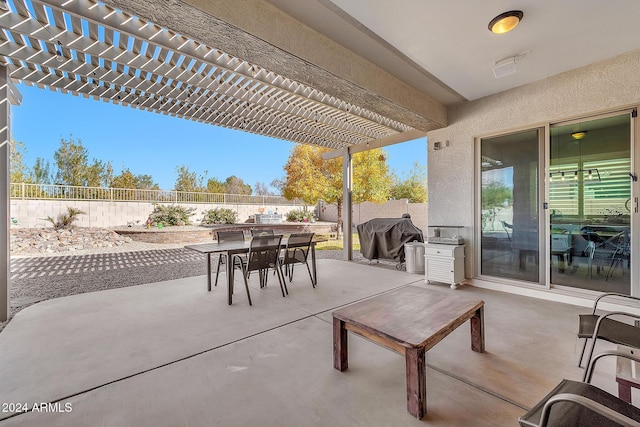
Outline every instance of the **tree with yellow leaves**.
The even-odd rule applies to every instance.
[[[283,194],[289,200],[299,198],[309,205],[315,205],[320,200],[337,206],[339,228],[342,221],[343,189],[342,168],[342,157],[326,160],[322,158],[322,154],[331,150],[309,145],[297,145],[293,148],[285,167],[286,175]],[[375,149],[358,153],[353,156],[353,180],[352,203],[359,203],[367,201],[379,203],[385,202],[389,197],[389,193],[392,182],[384,151],[380,149]]]

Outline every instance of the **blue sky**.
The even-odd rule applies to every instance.
[[[21,106],[12,106],[12,135],[15,140],[23,142],[27,150],[24,157],[25,164],[31,168],[38,156],[53,162],[53,153],[59,146],[61,138],[81,139],[88,151],[90,163],[93,158],[112,163],[115,174],[119,174],[124,166],[136,174],[150,174],[162,189],[172,189],[177,175],[175,168],[183,164],[201,175],[208,170],[208,176],[223,180],[232,175],[236,175],[253,187],[257,181],[269,184],[273,179],[286,176],[283,169],[294,143],[135,109],[23,85],[17,85],[23,97]],[[422,139],[387,147],[389,167],[400,176],[409,171],[415,162],[427,165],[426,142]]]

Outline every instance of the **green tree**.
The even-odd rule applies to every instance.
[[[207,192],[212,193],[216,193],[221,194],[225,193],[225,183],[224,183],[216,178],[210,178],[207,182]]]
[[[108,187],[112,186],[113,176],[113,170],[110,162],[104,163],[96,159],[94,159],[92,164],[87,166],[85,169],[85,185],[91,187]]]
[[[153,190],[159,190],[159,185],[153,182],[152,176],[147,174],[139,174],[135,176],[136,182],[136,187],[134,187],[138,189]]]
[[[113,178],[111,187],[116,188],[147,190],[158,190],[159,186],[153,182],[151,175],[134,175],[128,168],[124,168],[121,173]],[[129,198],[138,197],[143,197],[142,192],[128,191],[125,197]]]
[[[61,138],[60,142],[60,146],[54,153],[54,160],[57,167],[57,171],[55,177],[56,183],[66,185],[82,186],[87,184],[86,175],[88,164],[88,154],[87,150],[82,144],[80,139],[74,141],[71,137],[67,140]]]
[[[407,178],[401,179],[395,175],[393,177],[393,183],[390,192],[390,199],[395,200],[404,199],[408,199],[410,203],[424,203],[428,201],[427,184],[427,178],[426,167],[421,167],[417,161],[409,172]]]
[[[9,152],[10,160],[10,182],[15,183],[27,183],[31,182],[31,174],[28,167],[24,164],[23,157],[26,149],[23,143],[10,138],[10,154]]]
[[[31,182],[38,184],[51,184],[53,181],[53,175],[51,171],[51,165],[50,161],[37,157],[33,168]]]
[[[252,189],[250,185],[244,183],[242,179],[232,175],[226,179],[225,184],[225,192],[228,194],[244,194],[248,195],[252,194]]]
[[[81,139],[74,140],[71,136],[68,140],[61,138],[60,142],[60,146],[54,153],[54,159],[57,169],[55,176],[55,182],[60,184],[77,186],[108,187],[111,183],[113,172],[110,162],[105,163],[95,158],[91,164],[88,163],[88,151],[83,145]]]
[[[101,175],[101,183],[103,187],[111,187],[114,176],[114,172],[113,167],[110,161],[107,161],[104,165],[104,169]]]
[[[287,163],[284,167],[287,174],[282,194],[289,200],[297,198],[302,199],[307,205],[314,205],[320,200],[337,206],[339,228],[342,221],[342,208],[343,200],[342,157],[329,160],[322,159],[322,154],[330,150],[306,145],[296,145],[292,150]],[[353,158],[353,184],[352,199],[353,203],[360,203],[366,201],[381,203],[388,199],[391,182],[385,153],[380,148],[355,154]]]
[[[113,178],[111,187],[115,188],[132,189],[138,188],[138,181],[135,175],[128,169],[123,169],[121,173]]]
[[[202,182],[204,178],[199,176],[196,172],[190,170],[189,166],[182,165],[178,167],[177,166],[176,170],[178,174],[174,187],[175,191],[194,192],[198,192],[202,191]]]
[[[484,229],[488,221],[492,223],[496,220],[496,216],[500,209],[511,204],[513,195],[512,193],[512,189],[497,180],[482,184],[482,194],[481,198],[482,204],[482,228]]]

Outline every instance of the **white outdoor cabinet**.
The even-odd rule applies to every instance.
[[[428,283],[432,281],[446,283],[450,284],[451,288],[455,289],[465,280],[464,265],[464,245],[457,245],[435,244],[429,243],[425,245],[425,282]]]

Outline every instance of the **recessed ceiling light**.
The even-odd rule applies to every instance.
[[[488,26],[489,30],[496,34],[503,34],[508,32],[514,29],[519,23],[523,17],[523,11],[513,10],[515,11],[509,11],[501,14],[492,19]]]

